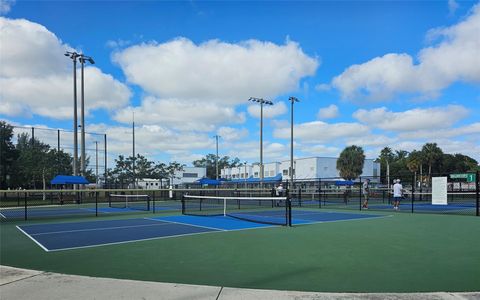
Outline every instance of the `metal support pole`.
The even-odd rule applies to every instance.
[[[263,189],[264,172],[263,159],[263,103],[265,102],[261,101],[260,103],[261,107],[260,122],[260,188]]]
[[[84,59],[80,59],[81,67],[81,121],[81,152],[80,173],[83,176],[85,176],[85,128],[84,107],[84,64],[85,60]]]
[[[105,134],[104,137],[104,182],[106,186],[107,184],[108,173],[107,162],[107,134]]]

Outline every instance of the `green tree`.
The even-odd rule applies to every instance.
[[[436,143],[426,143],[422,148],[421,152],[425,163],[428,164],[428,172],[430,179],[431,177],[432,172],[432,168],[435,164],[436,166],[436,171],[440,171],[441,170],[441,166],[443,155],[443,151],[438,147]]]
[[[175,161],[174,162],[170,162],[169,164],[165,169],[167,174],[171,181],[171,185],[173,185],[174,179],[179,177],[175,177],[177,171],[183,171],[185,166],[184,164],[181,164]]]
[[[192,162],[193,166],[198,167],[206,167],[206,176],[209,178],[216,178],[216,167],[215,163],[216,159],[216,154],[208,154],[203,158]],[[236,167],[240,165],[240,161],[237,157],[232,159],[228,156],[224,156],[218,159],[218,167],[219,173],[223,168],[227,168]]]
[[[346,147],[341,153],[337,161],[336,167],[341,177],[347,180],[351,180],[359,177],[362,173],[365,157],[363,148],[353,145],[352,146]]]
[[[12,141],[13,135],[13,127],[5,122],[0,120],[0,189],[7,189],[10,185],[11,180],[14,173],[14,164],[18,157],[19,153],[16,149]]]
[[[45,189],[47,184],[55,175],[62,174],[72,174],[72,169],[71,165],[73,160],[71,156],[61,150],[51,149],[49,145],[41,142],[37,139],[32,139],[27,133],[23,133],[18,136],[16,148],[19,153],[18,159],[15,162],[15,170],[16,170],[14,182],[15,186],[35,188],[41,188]]]

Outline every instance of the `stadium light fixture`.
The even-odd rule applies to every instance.
[[[85,116],[84,105],[84,64],[87,62],[93,64],[95,63],[93,59],[89,56],[87,56],[83,54],[79,54],[79,61],[81,64],[81,172],[82,176],[86,176],[85,164],[86,160],[85,147],[85,121],[84,114]]]
[[[273,102],[262,98],[260,98],[251,97],[247,100],[253,102],[260,103],[260,186],[263,187],[264,172],[263,159],[263,105],[273,105]]]
[[[78,139],[77,132],[78,134],[77,107],[77,89],[76,70],[76,66],[77,60],[81,55],[75,52],[68,51],[63,54],[73,60],[73,97],[74,101],[73,126],[73,141],[74,146],[73,153],[74,151],[73,158],[73,175],[76,176],[78,175],[77,161],[78,159]]]
[[[291,135],[290,164],[290,181],[291,183],[290,190],[293,191],[294,173],[294,159],[293,150],[294,148],[293,141],[294,113],[294,103],[300,101],[295,97],[289,97],[289,101],[291,102]]]

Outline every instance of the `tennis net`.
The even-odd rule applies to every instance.
[[[228,216],[239,219],[252,222],[275,225],[289,225],[291,206],[288,197],[224,197],[206,196],[184,195],[182,199],[182,214],[186,215],[203,216]]]
[[[150,195],[131,195],[113,194],[109,194],[109,206],[112,208],[123,208],[128,209],[139,210],[150,211]]]

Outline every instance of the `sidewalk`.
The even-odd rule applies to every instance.
[[[480,293],[422,293],[400,294],[365,294],[343,293],[319,293],[267,290],[243,289],[166,283],[100,278],[72,275],[68,275],[0,266],[0,300],[25,300],[29,299],[42,300],[61,300],[70,299],[74,300],[105,299],[145,300],[158,299],[193,299],[224,300],[228,299],[237,300],[243,299],[264,300],[301,300],[314,299],[318,300],[337,299],[381,299],[398,300],[415,299],[438,300],[480,299]]]

